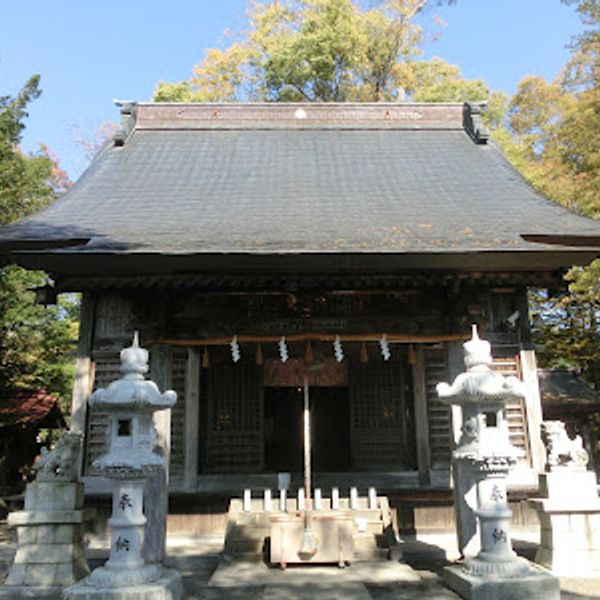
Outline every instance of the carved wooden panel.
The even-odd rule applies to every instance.
[[[410,371],[405,356],[397,355],[387,362],[373,360],[367,364],[355,362],[350,366],[351,432],[352,458],[353,468],[361,470],[409,470],[415,468],[414,425],[412,402],[412,387]]]
[[[203,413],[201,434],[203,447],[201,454],[201,471],[205,473],[234,473],[257,472],[263,469],[262,415],[261,388],[259,384],[259,369],[253,364],[216,364],[203,372],[203,397],[201,403]]]
[[[333,358],[327,358],[322,361],[321,368],[315,370],[307,369],[304,359],[290,358],[283,364],[279,358],[274,359],[266,359],[264,363],[263,378],[263,385],[274,387],[298,387],[304,385],[304,376],[308,374],[309,385],[319,387],[347,387],[349,379],[348,370],[348,361],[338,362]]]
[[[432,469],[449,468],[451,460],[452,442],[452,425],[450,408],[438,400],[436,387],[439,382],[448,381],[445,349],[441,347],[424,347],[425,374],[430,453]]]

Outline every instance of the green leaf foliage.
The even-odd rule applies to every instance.
[[[418,52],[420,31],[413,18],[427,3],[423,0],[388,0],[370,4],[371,8],[365,9],[357,2],[350,0],[275,0],[270,2],[253,2],[249,14],[249,29],[240,35],[240,39],[223,50],[209,49],[189,80],[175,83],[159,82],[153,98],[157,101],[230,101],[241,100],[264,101],[369,101],[392,100],[401,96],[409,75],[404,65]]]
[[[7,224],[42,208],[54,200],[56,188],[63,184],[57,180],[57,166],[45,148],[33,156],[27,156],[20,151],[18,144],[25,126],[24,121],[28,115],[27,109],[30,102],[40,96],[41,92],[39,87],[40,77],[36,75],[28,80],[21,91],[15,97],[7,96],[0,96],[0,225]]]
[[[43,306],[36,303],[33,288],[45,286],[49,280],[44,272],[28,271],[15,265],[9,265],[0,270],[0,398],[16,389],[36,389],[43,386],[51,393],[58,395],[63,402],[63,408],[67,409],[73,374],[72,355],[73,344],[77,337],[78,301],[73,295],[64,295],[56,306]]]
[[[78,299],[72,295],[60,298],[58,305],[46,307],[36,304],[33,289],[50,283],[48,276],[41,272],[31,272],[14,265],[4,264],[0,270],[0,399],[9,397],[15,390],[44,388],[58,396],[67,413],[73,374],[71,351],[77,336]],[[26,123],[28,104],[40,95],[39,76],[33,76],[17,95],[0,97],[0,225],[8,224],[42,208],[52,202],[69,184],[68,179],[45,146],[36,155],[26,155],[17,147]]]

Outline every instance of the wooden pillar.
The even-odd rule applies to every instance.
[[[430,471],[431,458],[430,454],[426,380],[424,358],[424,354],[422,346],[417,346],[415,353],[415,361],[412,368],[414,396],[415,432],[417,459],[419,478],[419,484],[422,486],[427,486],[431,484]]]
[[[477,506],[477,492],[475,476],[471,469],[461,461],[452,460],[452,469],[453,491],[455,503],[455,511],[457,542],[461,555],[476,555],[480,548],[479,541],[479,528],[475,510]],[[458,341],[445,343],[447,374],[447,380],[451,385],[457,376],[465,371],[463,341]],[[461,408],[454,404],[451,408],[451,417],[454,442],[454,447],[458,442],[462,433],[463,420]]]
[[[526,395],[525,404],[532,464],[533,469],[537,472],[543,471],[546,459],[545,449],[541,437],[541,424],[543,419],[541,401],[537,371],[537,364],[534,349],[525,349],[520,351],[520,361],[523,381],[526,387]]]
[[[72,432],[79,433],[85,436],[86,432],[87,401],[93,387],[94,377],[94,366],[91,358],[93,342],[95,311],[95,297],[89,292],[84,292],[81,299],[79,336],[75,364],[75,375],[72,395],[71,418],[70,428]],[[83,460],[84,451],[79,456],[78,473],[83,474]]]
[[[196,490],[198,470],[199,415],[201,361],[201,353],[197,348],[188,348],[185,387],[185,398],[180,400],[185,401],[185,429],[184,452],[184,486],[187,492]]]
[[[157,435],[156,444],[156,451],[162,454],[165,460],[165,467],[148,479],[145,492],[145,506],[144,510],[147,520],[142,551],[144,559],[150,563],[162,563],[166,555],[166,520],[168,512],[168,478],[170,451],[171,410],[167,409],[154,413],[154,423]],[[156,344],[150,348],[150,377],[158,386],[161,392],[171,388],[172,372],[172,356],[170,346]]]
[[[463,341],[454,341],[445,343],[447,374],[447,381],[452,383],[457,376],[465,371]],[[451,408],[451,421],[454,444],[457,444],[461,435],[462,423],[462,413],[459,406],[453,405]]]
[[[75,364],[75,376],[72,396],[71,419],[71,431],[85,434],[85,430],[87,407],[87,400],[93,384],[92,377],[92,364],[91,357],[93,337],[95,304],[95,298],[88,291],[81,296],[79,336]]]

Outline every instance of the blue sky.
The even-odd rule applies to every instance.
[[[187,78],[207,47],[224,45],[224,29],[237,30],[243,29],[246,0],[174,0],[170,2],[155,0],[0,0],[0,95],[15,94],[32,73],[41,73],[43,95],[31,105],[23,146],[26,151],[35,150],[42,141],[48,145],[74,179],[86,165],[82,150],[76,141],[81,132],[88,133],[104,120],[119,120],[113,98],[148,101],[158,80],[174,81]],[[569,58],[568,44],[581,25],[573,9],[556,0],[458,0],[456,5],[430,8],[421,19],[427,32],[441,31],[432,25],[433,17],[440,16],[446,24],[439,38],[425,43],[425,57],[438,56],[460,66],[466,78],[483,78],[492,88],[512,93],[521,77],[534,73],[552,79]]]

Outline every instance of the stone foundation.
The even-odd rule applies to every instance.
[[[573,471],[564,469],[540,475],[540,493],[550,497],[529,500],[530,505],[538,512],[541,529],[540,545],[536,555],[535,561],[555,574],[561,576],[600,577],[600,500],[596,494],[596,478],[594,473],[589,471]]]
[[[67,600],[180,600],[183,595],[182,581],[179,573],[173,570],[163,569],[160,578],[155,581],[143,584],[124,587],[114,587],[106,588],[90,586],[87,579],[65,590],[63,598]]]
[[[82,547],[83,531],[83,523],[89,516],[89,512],[83,511],[83,484],[76,482],[56,481],[50,482],[36,481],[27,485],[25,500],[25,510],[9,514],[8,524],[17,529],[18,546],[14,559],[3,588],[4,597],[13,592],[19,597],[52,597],[56,590],[72,584],[89,574],[89,570]],[[31,588],[31,594],[26,588]]]
[[[507,578],[479,577],[467,573],[462,565],[453,565],[444,568],[442,575],[444,583],[453,591],[468,600],[560,600],[560,593],[559,580],[540,569],[532,567],[529,574],[521,576],[512,576]]]

